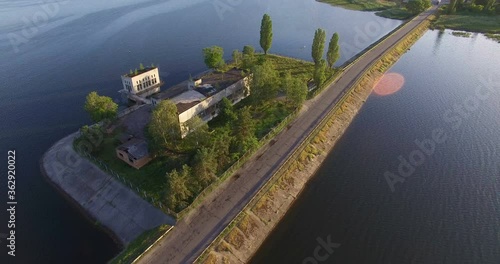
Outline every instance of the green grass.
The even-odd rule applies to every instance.
[[[453,34],[451,35],[462,37],[468,38],[472,36],[472,34],[468,32],[465,32],[455,31],[451,33]]]
[[[467,31],[471,32],[492,33],[500,33],[500,15],[488,15],[476,14],[465,12],[461,12],[456,14],[450,15],[441,14],[437,20],[433,23],[433,27],[438,28],[442,28],[442,27],[450,29]]]
[[[272,54],[268,54],[266,59],[271,62],[272,62],[276,69],[282,77],[287,71],[290,71],[291,75],[295,77],[299,78],[305,82],[312,78],[314,70],[314,63],[312,62],[286,57]],[[259,54],[258,57],[264,56],[263,54]]]
[[[120,254],[110,261],[111,264],[116,264],[131,263],[151,245],[162,235],[171,227],[168,225],[161,225],[161,226],[145,232],[138,237],[127,246]]]
[[[413,16],[415,16],[405,8],[404,8],[396,7],[398,8],[394,8],[383,10],[375,13],[377,14],[378,16],[387,18],[394,19],[405,20],[412,17]]]
[[[155,159],[143,167],[139,170],[131,167],[116,156],[115,148],[121,144],[117,138],[119,131],[113,134],[105,137],[99,150],[93,153],[95,157],[101,160],[114,171],[133,185],[134,189],[138,187],[141,194],[146,191],[148,195],[158,201],[163,201],[166,179],[166,173],[174,169],[174,168],[178,169],[186,162],[188,157],[179,155],[166,157],[162,156]]]
[[[394,7],[397,5],[395,2],[384,0],[316,0],[319,2],[327,3],[335,6],[339,6],[348,9],[352,10],[367,11],[377,11],[389,9]]]
[[[496,41],[499,43],[500,43],[500,34],[496,34],[486,33],[485,35],[486,37]]]

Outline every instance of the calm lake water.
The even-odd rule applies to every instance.
[[[372,94],[348,130],[292,208],[259,250],[251,263],[424,263],[428,264],[441,263],[457,264],[462,263],[500,263],[500,118],[500,44],[476,34],[471,38],[456,37],[447,32],[428,31],[389,71],[403,75],[405,83],[401,90],[391,95],[383,96]],[[412,157],[417,166],[412,174],[408,167],[402,172],[410,174],[403,183],[395,184],[393,193],[383,174],[388,171],[398,175],[399,157],[408,160]],[[443,135],[433,149],[428,140],[426,147],[428,154],[421,161],[415,140],[433,139],[433,132]],[[328,255],[322,248],[319,257],[325,257],[324,262],[315,262],[314,251],[323,241],[341,244]]]
[[[104,263],[121,250],[106,234],[89,221],[46,182],[40,173],[39,161],[43,153],[57,140],[90,122],[82,107],[86,94],[94,90],[117,99],[121,84],[120,75],[142,64],[156,63],[161,69],[161,76],[167,85],[175,84],[205,69],[200,49],[213,45],[220,45],[226,50],[227,59],[233,50],[248,44],[258,47],[260,23],[263,13],[270,13],[274,22],[274,41],[272,52],[309,60],[314,29],[325,28],[329,36],[337,30],[343,45],[341,63],[401,23],[377,17],[373,13],[349,11],[308,0],[241,1],[181,0],[161,1],[157,0],[57,1],[49,5],[39,4],[46,1],[26,0],[22,1],[0,0],[0,104],[0,149],[7,157],[7,150],[15,148],[17,155],[17,181],[16,258],[7,258],[5,247],[0,254],[0,263]],[[0,233],[6,233],[7,212],[2,208],[0,215]],[[0,182],[0,197],[6,200],[7,182],[4,176]],[[1,175],[6,175],[6,166],[0,165]],[[0,236],[1,245],[6,241]]]

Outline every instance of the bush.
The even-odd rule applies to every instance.
[[[475,13],[479,13],[483,11],[484,7],[483,5],[479,5],[471,4],[469,7],[469,11]]]
[[[430,0],[411,0],[413,1],[409,1],[406,5],[406,9],[410,12],[414,14],[417,14],[422,12],[429,8],[431,5],[431,4]]]

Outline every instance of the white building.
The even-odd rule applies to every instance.
[[[136,72],[124,75],[121,77],[122,81],[123,89],[119,91],[129,99],[135,101],[139,103],[145,103],[150,104],[151,100],[147,99],[147,97],[159,92],[162,84],[157,67],[147,67],[141,70],[136,70]]]
[[[177,107],[179,120],[181,127],[182,137],[186,137],[188,129],[186,126],[186,122],[196,116],[200,117],[206,123],[218,115],[220,103],[224,97],[235,104],[250,95],[249,76],[243,76],[239,69],[234,68],[225,73],[212,73],[204,79],[198,79],[187,81],[186,90],[180,94],[172,98],[163,97],[161,93],[152,97],[153,105],[162,100],[168,99],[175,103]]]

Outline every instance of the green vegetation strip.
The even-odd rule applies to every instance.
[[[465,14],[447,15],[441,14],[437,20],[434,24],[434,28],[444,28],[474,32],[489,33],[500,33],[500,15],[493,16],[489,15],[479,15]]]
[[[175,216],[179,219],[183,218],[186,214],[203,202],[207,195],[215,189],[223,182],[230,177],[236,172],[262,147],[269,143],[272,139],[284,129],[290,122],[294,120],[298,113],[299,112],[295,111],[284,119],[280,124],[275,127],[265,136],[261,139],[257,145],[246,153],[238,160],[228,169],[214,182],[199,194],[191,204],[183,210],[177,214]]]
[[[286,172],[289,169],[293,162],[300,159],[300,155],[310,145],[312,141],[335,115],[336,112],[364,78],[365,74],[373,70],[373,68],[378,62],[385,61],[385,57],[392,51],[396,49],[400,49],[399,45],[406,39],[410,39],[416,35],[416,38],[408,45],[410,46],[426,31],[421,29],[429,27],[429,22],[421,25],[412,30],[407,36],[407,38],[400,39],[394,46],[394,48],[387,50],[381,57],[381,59],[372,62],[371,66],[366,69],[355,82],[341,98],[337,104],[331,109],[329,111],[325,118],[318,123],[311,132],[292,153],[271,177],[261,189],[259,189],[257,193],[245,206],[229,224],[210,244],[195,261],[194,263],[202,263],[207,258],[211,248],[222,240],[246,215],[246,210],[253,208],[260,199],[264,198],[267,193]],[[347,65],[351,65],[365,55],[359,56],[352,62]],[[382,39],[386,39],[397,31],[397,29],[387,35]],[[330,82],[328,86],[338,78],[338,76]],[[383,41],[379,41],[373,48]],[[402,27],[407,24],[405,23]],[[384,71],[388,69],[385,68]]]
[[[348,9],[352,10],[365,11],[376,11],[388,9],[396,6],[396,2],[381,0],[316,0],[319,2],[327,3],[334,6],[339,6]]]
[[[117,256],[108,263],[113,264],[118,264],[133,263],[149,249],[154,245],[154,243],[166,235],[173,227],[166,225],[162,225],[156,228],[145,232],[138,237],[133,241]]]

